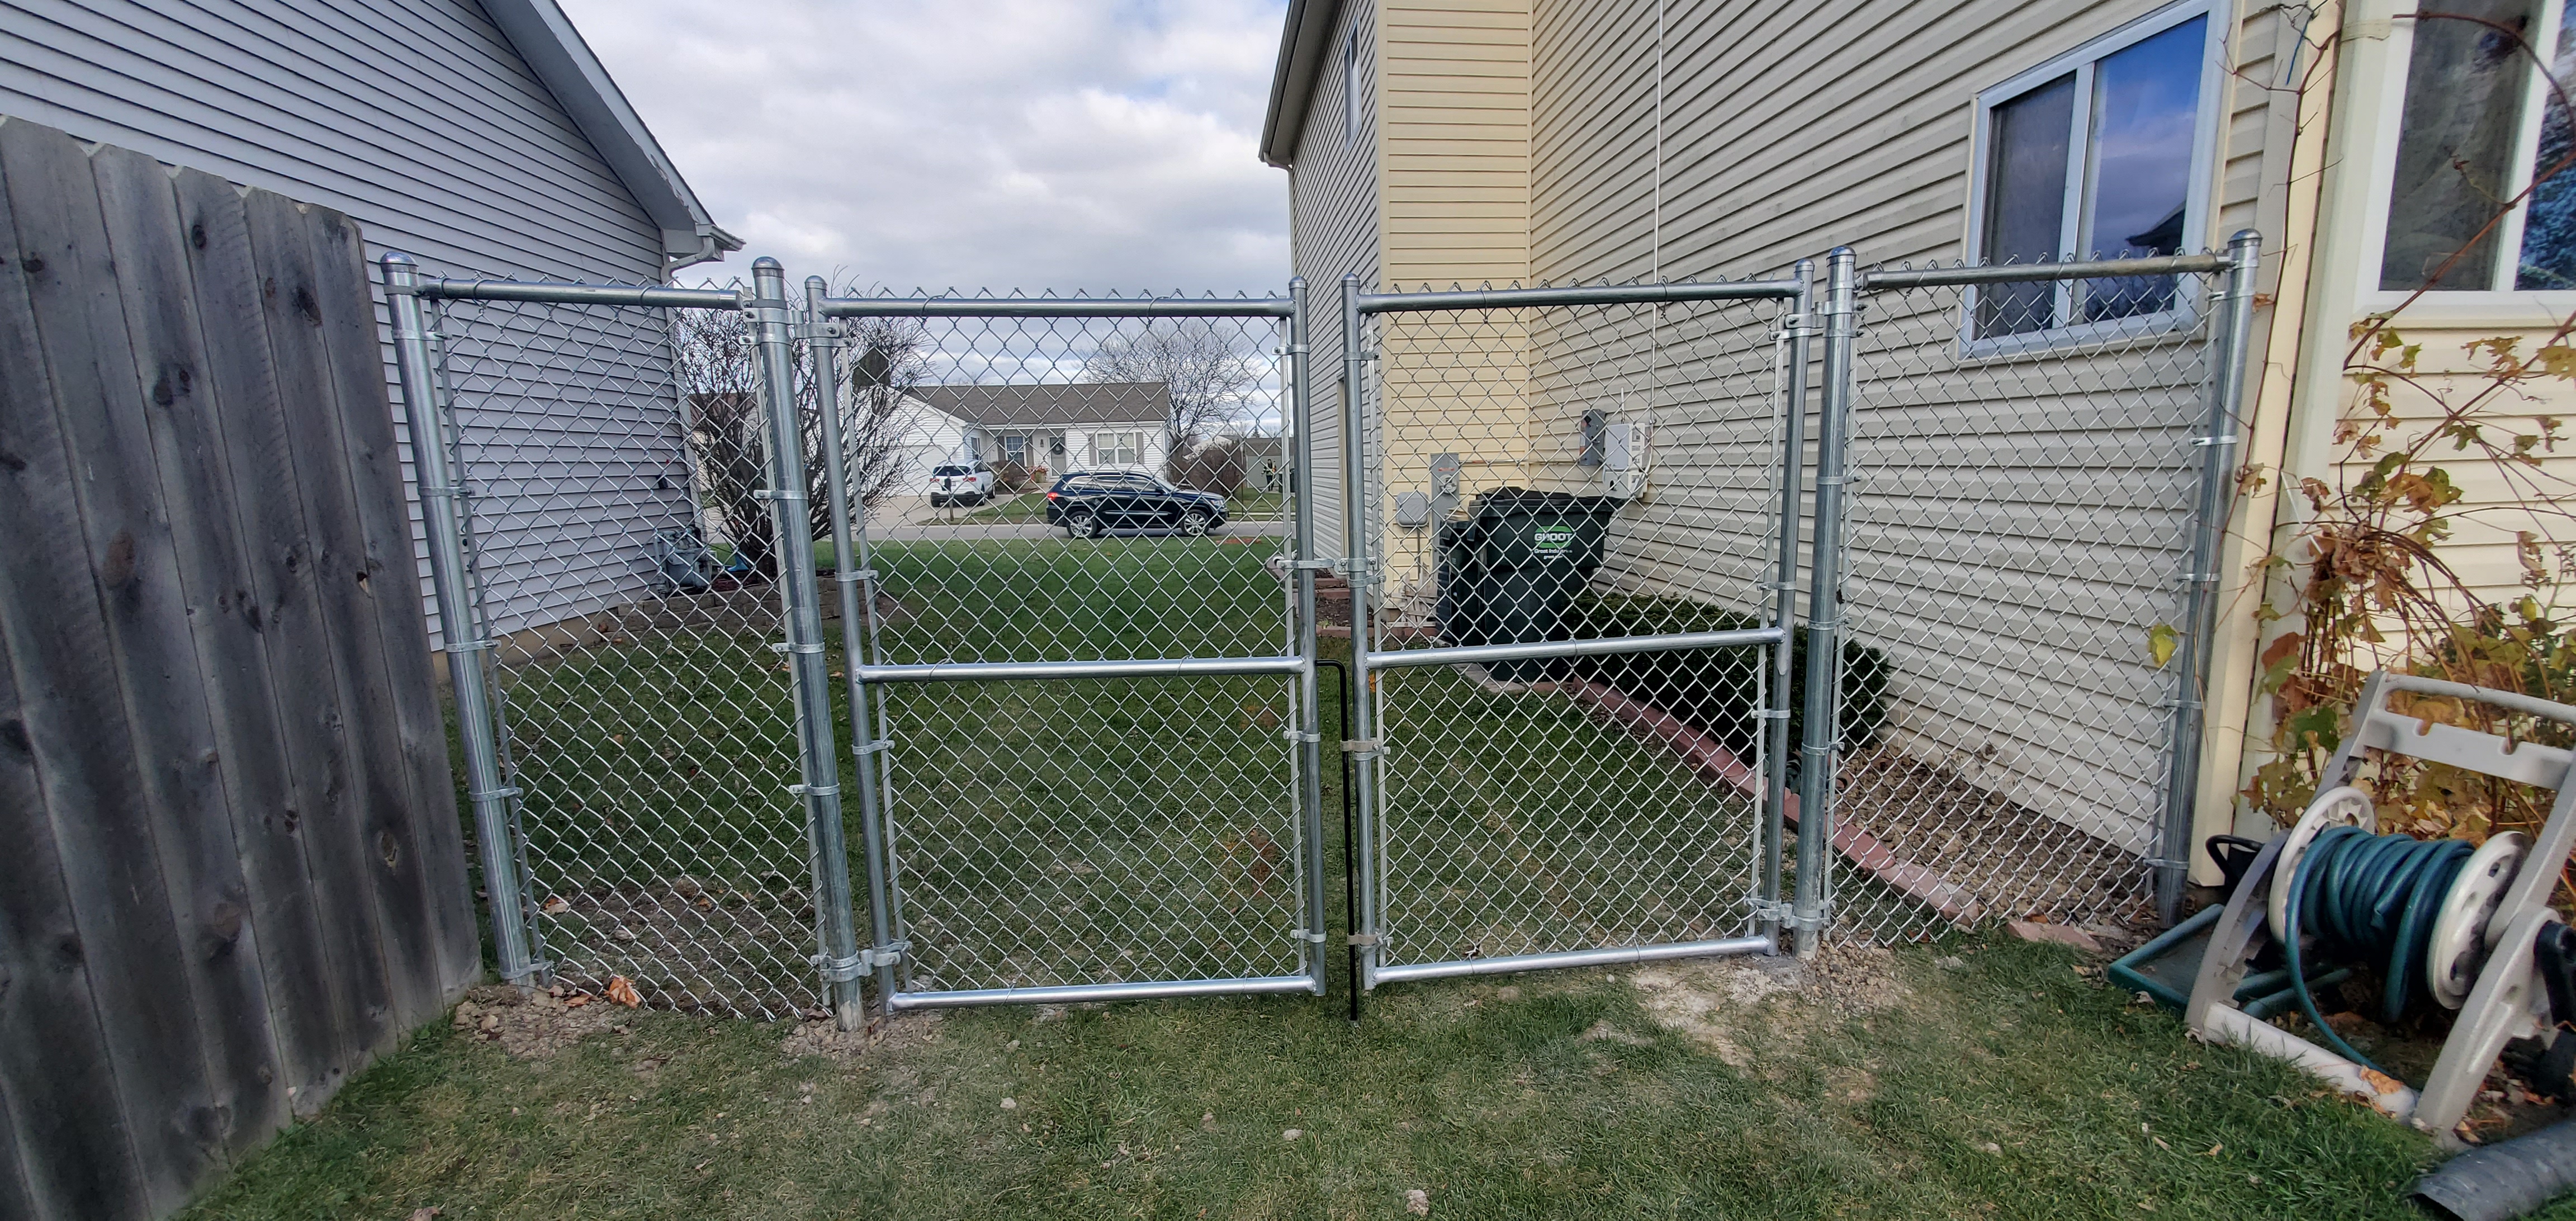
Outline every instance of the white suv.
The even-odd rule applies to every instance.
[[[931,476],[929,501],[934,508],[957,504],[979,504],[990,498],[997,486],[997,476],[991,468],[979,461],[971,464],[943,464],[935,467]]]

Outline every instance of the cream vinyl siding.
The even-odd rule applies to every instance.
[[[1328,554],[1345,554],[1343,493],[1341,279],[1356,273],[1364,286],[1377,283],[1380,267],[1377,118],[1374,84],[1378,59],[1374,5],[1366,0],[1343,3],[1301,128],[1292,163],[1292,253],[1295,273],[1309,284],[1309,358],[1314,432],[1312,486],[1318,528],[1316,545]],[[1344,98],[1354,83],[1345,79],[1343,47],[1358,30],[1358,131],[1346,140]]]
[[[1509,287],[1527,276],[1528,0],[1381,0],[1383,124],[1380,141],[1384,281],[1390,290]],[[1496,486],[1530,486],[1538,476],[1527,430],[1529,319],[1520,311],[1385,315],[1376,321],[1382,400],[1376,511],[1385,515],[1402,492],[1430,493],[1430,463],[1442,453],[1461,457],[1461,501]],[[1381,532],[1393,594],[1426,615],[1433,563],[1430,530],[1396,527]]]
[[[2190,435],[2199,374],[2168,345],[2126,355],[2054,356],[1962,367],[1955,344],[1959,302],[1949,294],[1878,299],[1867,314],[1846,589],[1854,633],[1892,660],[1890,742],[1936,763],[1963,765],[2011,799],[2137,853],[2148,850],[2170,681],[2146,656],[2145,627],[2175,620],[2193,495]],[[1660,85],[1654,0],[1533,0],[1530,273],[1535,280],[1765,277],[1845,243],[1867,264],[1959,258],[1966,248],[1976,95],[2163,7],[2138,0],[1940,6],[1664,4]],[[1666,574],[1741,570],[1753,538],[1655,501],[1624,510],[1606,579],[1651,588]],[[2203,86],[2223,91],[2200,247],[2252,222],[2263,181],[2268,99],[2218,71]],[[1665,411],[1699,427],[1758,421],[1767,379],[1747,373],[1701,380]],[[1696,461],[1739,462],[1728,446],[1667,447],[1669,424],[1656,432],[1656,489],[1721,486],[1729,473]],[[2261,80],[2276,22],[2267,15],[2230,39]],[[2106,727],[2102,741],[2073,750],[2067,723]],[[1957,464],[1938,478],[1911,467]]]

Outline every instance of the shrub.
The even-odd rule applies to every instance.
[[[1196,443],[1175,456],[1169,464],[1168,477],[1177,486],[1231,496],[1239,490],[1246,479],[1248,464],[1243,448],[1233,438],[1220,438]]]
[[[1765,676],[1757,674],[1752,651],[1741,649],[1692,649],[1572,659],[1573,674],[1601,683],[1658,708],[1713,736],[1729,751],[1750,762],[1762,722],[1755,717]],[[1762,626],[1760,619],[1702,604],[1669,598],[1586,593],[1578,595],[1566,614],[1566,635],[1573,638],[1693,631],[1737,630]],[[1870,746],[1885,722],[1888,663],[1883,651],[1845,640],[1842,697],[1843,750]],[[1796,744],[1804,740],[1807,633],[1802,627],[1791,631],[1790,729],[1792,778],[1797,772]]]

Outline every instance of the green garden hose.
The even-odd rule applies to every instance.
[[[2306,848],[2289,880],[2284,938],[2290,978],[2303,1011],[2326,1041],[2350,1060],[2393,1077],[2350,1045],[2324,1021],[2307,984],[2299,946],[2303,926],[2315,932],[2318,952],[2341,960],[2384,963],[2380,1022],[2394,1025],[2418,996],[2427,993],[2423,970],[2436,919],[2455,878],[2475,849],[2456,839],[2422,840],[2402,834],[2378,835],[2346,825],[2325,830]]]

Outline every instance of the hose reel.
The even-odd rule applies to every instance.
[[[2575,1061],[2576,982],[2564,982],[2576,943],[2547,902],[2576,842],[2576,751],[2506,738],[2388,711],[2387,697],[2399,691],[2484,704],[2576,727],[2576,708],[2516,694],[2382,672],[2366,680],[2352,730],[2320,776],[2320,792],[2289,831],[2263,845],[2232,888],[2223,911],[2195,918],[2209,933],[2184,1013],[2202,1039],[2247,1046],[2295,1063],[2458,1148],[2455,1130],[2508,1042],[2517,1065]],[[2368,750],[2439,762],[2556,793],[2539,837],[2503,832],[2472,851],[2464,842],[2377,835],[2371,799],[2351,784]],[[2384,963],[2382,1018],[2393,1021],[2419,995],[2459,1013],[2439,1059],[2420,1093],[2372,1064],[2324,1023],[2310,994],[2307,955],[2320,952]],[[2262,1021],[2242,995],[2255,957],[2274,945],[2283,950],[2290,987],[2331,1050]]]

